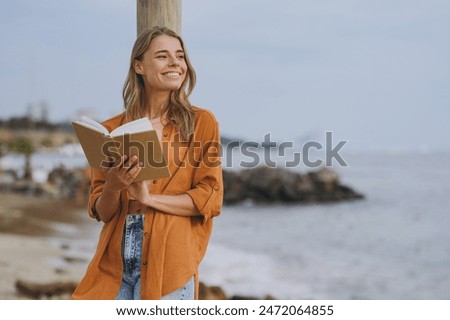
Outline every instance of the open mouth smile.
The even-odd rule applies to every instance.
[[[169,72],[162,74],[167,77],[172,79],[176,79],[180,78],[181,74],[182,73],[176,72]]]

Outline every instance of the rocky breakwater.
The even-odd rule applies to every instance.
[[[239,171],[223,171],[224,187],[224,204],[235,204],[243,201],[250,200],[256,203],[326,203],[347,200],[363,199],[364,195],[355,191],[351,188],[340,183],[338,174],[334,171],[326,167],[303,174],[282,168],[258,167],[257,168],[247,169]]]
[[[336,172],[326,167],[315,171],[308,172],[303,174],[282,168],[259,167],[238,171],[223,170],[224,188],[224,204],[236,204],[248,200],[261,204],[276,203],[325,203],[349,200],[363,199],[364,195],[341,183]],[[47,183],[39,183],[28,180],[18,179],[14,173],[4,172],[0,175],[0,191],[14,192],[19,193],[53,199],[71,199],[83,207],[87,202],[90,186],[90,168],[67,169],[62,166],[54,169],[49,173]]]
[[[326,203],[359,199],[363,199],[364,195],[341,183],[338,174],[334,171],[325,167],[315,171],[308,172],[303,174],[282,168],[259,167],[238,171],[223,170],[224,188],[224,204],[236,204],[248,200],[261,204],[276,203]],[[71,199],[81,206],[85,205],[89,196],[90,178],[89,168],[66,169],[62,166],[53,169],[49,174],[47,182],[42,184],[31,181],[25,181],[10,174],[6,180],[6,174],[0,175],[4,178],[0,180],[0,191],[7,191],[55,199]]]
[[[34,181],[30,179],[19,178],[17,173],[11,170],[4,171],[0,170],[0,192],[9,192],[48,199],[54,199],[71,200],[76,204],[83,206],[86,204],[90,189],[90,168],[80,168],[68,169],[63,166],[59,166],[51,170],[48,174],[47,181],[43,183]]]

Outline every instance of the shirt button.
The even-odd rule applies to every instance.
[[[166,137],[168,136],[168,133],[164,132],[163,136]]]
[[[153,180],[153,184],[157,184],[159,182],[157,180]]]
[[[147,262],[145,261],[141,264],[144,266],[148,265],[147,264]]]
[[[219,185],[215,185],[214,188],[215,191],[218,191],[219,189]]]
[[[149,232],[145,232],[144,235],[145,237],[149,237]]]
[[[146,207],[147,211],[153,210],[152,209],[152,207],[148,206]]]

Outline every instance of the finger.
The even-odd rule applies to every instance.
[[[127,158],[127,156],[125,155],[123,155],[120,157],[114,162],[113,167],[118,168],[120,168],[123,164],[124,162]]]
[[[125,177],[129,184],[132,184],[136,177],[139,173],[141,170],[142,169],[138,166],[136,165],[127,171],[126,176],[127,177]]]
[[[112,167],[113,166],[115,162],[115,158],[110,156],[106,156],[104,161],[110,166],[108,167]]]
[[[127,172],[131,175],[133,181],[135,179],[138,174],[139,174],[142,169],[143,168],[138,165],[135,165],[135,166]]]
[[[127,172],[131,170],[133,168],[137,166],[139,166],[139,158],[138,160],[137,156],[132,156],[129,161],[128,161],[124,164],[124,168],[125,168]]]
[[[139,188],[139,183],[141,182],[132,182],[131,184],[130,182],[129,189],[130,187],[133,188]]]
[[[134,167],[128,171],[124,177],[125,180],[128,185],[129,186],[130,186],[135,183],[134,182],[135,179],[139,173],[141,169],[137,166]]]
[[[137,164],[138,160],[137,156],[135,155],[134,155],[126,161],[123,166],[123,168],[127,169],[127,171]]]
[[[105,172],[106,171],[114,164],[114,159],[113,157],[105,156],[100,165],[100,169]]]

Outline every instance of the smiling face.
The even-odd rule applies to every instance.
[[[184,56],[185,55],[181,44],[177,38],[165,35],[161,35],[154,38],[151,42],[147,50],[144,54],[141,60],[135,60],[134,66],[136,73],[142,75],[146,88],[150,89],[152,92],[161,91],[169,91],[178,90],[181,86],[186,76],[187,66]]]

